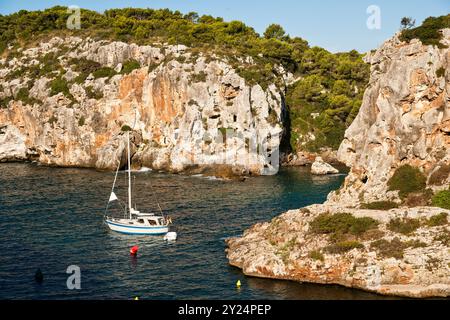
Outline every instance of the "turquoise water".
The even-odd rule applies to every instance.
[[[379,297],[364,292],[333,286],[308,285],[290,282],[248,278],[227,264],[224,241],[227,237],[239,235],[247,228],[258,222],[268,221],[286,210],[324,201],[328,192],[341,186],[344,176],[312,177],[307,168],[283,169],[279,176],[251,178],[245,182],[229,182],[150,172],[136,174],[134,185],[140,209],[156,210],[156,198],[173,219],[179,238],[176,243],[168,244],[160,238],[125,236],[113,233],[103,224],[103,216],[113,179],[113,174],[93,170],[50,168],[28,164],[1,164],[0,187],[0,290],[0,299],[131,299],[138,296],[142,299],[369,299]],[[68,291],[66,268],[75,264],[81,268],[81,290]],[[118,195],[125,200],[125,173],[120,173]],[[34,280],[34,274],[39,267],[44,273],[44,282],[38,285]],[[135,244],[141,248],[137,258],[131,258],[128,251]],[[243,284],[241,290],[236,290],[235,283],[239,278]]]

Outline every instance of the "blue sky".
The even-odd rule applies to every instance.
[[[154,8],[168,8],[186,13],[191,11],[223,17],[227,21],[240,20],[255,28],[257,32],[263,33],[266,27],[272,23],[280,23],[291,36],[299,36],[307,40],[312,45],[317,45],[334,52],[354,49],[363,52],[376,48],[399,29],[400,19],[405,16],[411,16],[419,23],[429,16],[437,16],[450,13],[450,0],[335,0],[314,0],[310,1],[288,0],[267,1],[261,0],[134,0],[110,0],[106,1],[94,0],[46,0],[34,1],[18,0],[12,1],[0,0],[0,14],[8,14],[22,9],[31,10],[42,9],[57,5],[76,5],[101,12],[109,8],[131,7]],[[369,30],[365,24],[370,15],[366,12],[369,5],[377,5],[381,11],[381,30]]]

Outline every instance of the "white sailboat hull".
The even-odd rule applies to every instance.
[[[131,225],[115,221],[110,220],[106,220],[106,223],[112,231],[124,234],[135,235],[155,235],[153,236],[166,235],[169,231],[169,226],[156,226],[152,227],[146,226],[139,226]]]

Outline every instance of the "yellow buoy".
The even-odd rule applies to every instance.
[[[239,279],[236,284],[237,288],[240,288],[241,286],[241,282]]]

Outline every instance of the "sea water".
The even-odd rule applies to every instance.
[[[140,211],[159,212],[157,202],[174,221],[173,231],[179,232],[177,243],[167,243],[160,237],[125,236],[109,231],[103,220],[115,173],[83,169],[50,168],[33,164],[0,164],[0,299],[132,299],[136,297],[143,299],[370,299],[381,297],[360,291],[334,286],[325,286],[245,277],[239,270],[227,264],[224,239],[240,235],[255,223],[268,221],[285,211],[324,201],[328,193],[341,185],[346,175],[319,177],[311,176],[308,168],[296,168],[282,169],[279,175],[271,177],[256,177],[243,181],[225,181],[199,176],[194,177],[165,174],[147,170],[135,173],[132,182],[135,202]],[[70,266],[80,267],[80,289],[68,290],[67,280],[72,274],[65,273]],[[121,172],[118,179],[117,195],[126,202],[126,172]],[[45,280],[40,284],[36,283],[34,276],[37,269],[42,271]],[[136,244],[140,249],[137,257],[130,257],[129,249]],[[114,203],[108,212],[121,213],[119,204]],[[239,279],[242,284],[239,290],[235,284]]]

